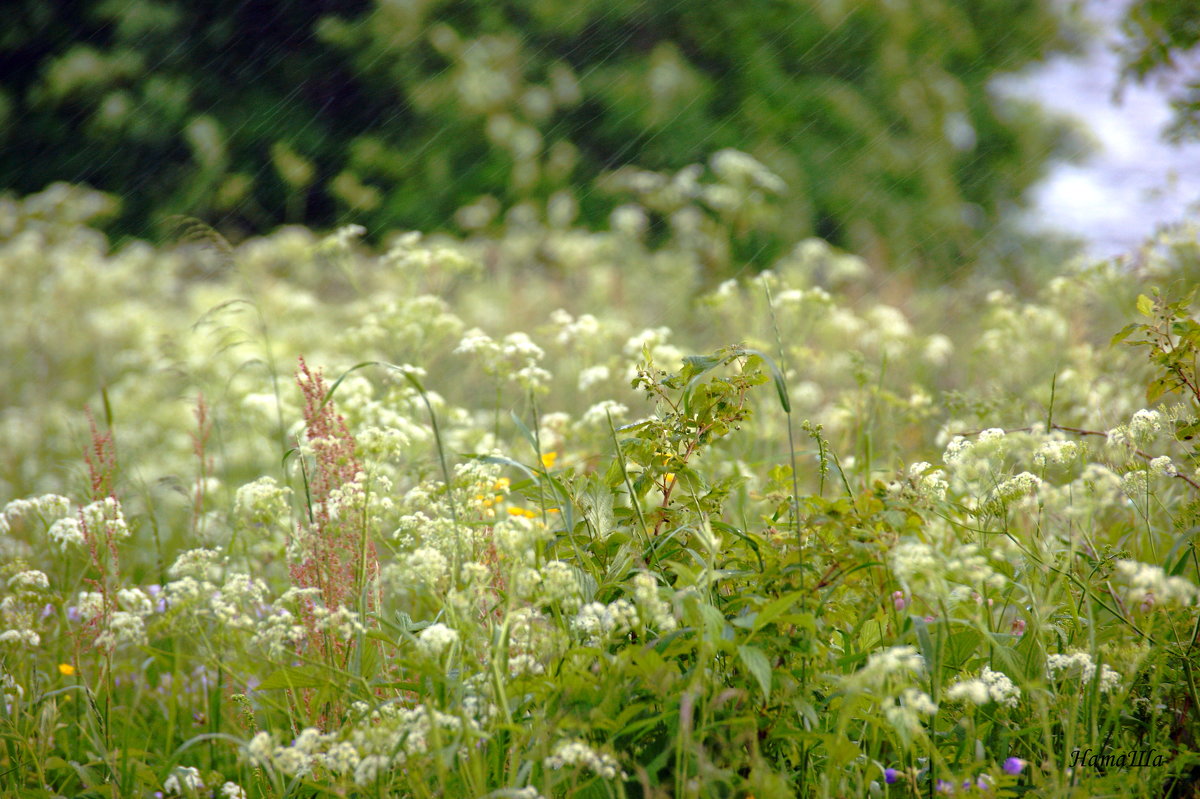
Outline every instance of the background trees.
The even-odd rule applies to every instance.
[[[506,208],[568,192],[586,224],[599,224],[629,195],[600,177],[627,164],[671,172],[733,146],[753,154],[788,183],[769,215],[746,222],[741,257],[760,263],[797,238],[815,234],[867,254],[880,264],[951,267],[974,250],[980,237],[1041,173],[1058,135],[1032,108],[998,107],[988,89],[988,80],[1065,46],[1062,24],[1045,0],[954,0],[711,4],[697,0],[663,3],[604,0],[263,1],[214,0],[201,16],[185,3],[149,0],[53,4],[25,0],[11,4],[12,23],[0,36],[5,150],[0,185],[25,194],[56,180],[83,182],[124,197],[114,232],[147,237],[171,213],[196,215],[234,236],[291,221],[320,226],[355,220],[377,233],[391,228],[454,229],[485,227]]]

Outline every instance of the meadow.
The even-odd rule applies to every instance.
[[[355,225],[326,236],[293,226],[233,246],[200,223],[181,219],[175,245],[111,244],[98,227],[113,198],[61,183],[28,197],[0,196],[0,681],[0,795],[18,797],[506,797],[1142,797],[1197,796],[1200,468],[1196,321],[1188,304],[1200,278],[1198,226],[1169,228],[1127,258],[1097,263],[1078,258],[1009,277],[985,273],[938,284],[880,270],[817,239],[807,239],[759,273],[732,256],[760,198],[780,180],[748,156],[725,150],[706,166],[630,177],[637,194],[599,232],[579,226],[570,195],[511,210],[499,232],[456,238],[403,232],[370,249]]]

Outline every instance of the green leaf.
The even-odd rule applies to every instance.
[[[1139,294],[1136,304],[1138,312],[1144,316],[1149,317],[1153,317],[1154,303],[1150,298],[1143,294]]]
[[[1144,327],[1138,323],[1129,323],[1122,328],[1111,338],[1109,347],[1114,346],[1122,342],[1130,336],[1134,332]]]
[[[758,631],[777,619],[789,610],[805,592],[801,591],[795,591],[778,598],[768,603],[759,610],[754,625],[754,632]]]
[[[753,355],[761,359],[766,363],[772,374],[772,379],[783,411],[787,414],[791,413],[790,400],[786,382],[782,371],[773,359],[761,351],[752,349],[742,350],[746,354]]]
[[[328,685],[330,681],[325,667],[316,664],[297,667],[282,667],[266,677],[256,690],[301,689],[322,687]]]
[[[737,649],[739,658],[750,673],[756,679],[763,694],[765,700],[769,701],[772,675],[770,663],[766,655],[757,647],[746,645],[739,645]]]

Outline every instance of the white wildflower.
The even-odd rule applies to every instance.
[[[222,786],[220,796],[224,799],[248,799],[247,792],[239,785],[231,781],[227,781]]]
[[[580,392],[585,392],[598,383],[602,383],[610,378],[610,372],[609,367],[602,365],[585,368],[581,371],[578,378],[578,388]]]
[[[16,593],[35,593],[46,590],[49,586],[48,579],[44,572],[37,570],[28,570],[19,572],[8,579],[8,587]]]
[[[1183,577],[1167,575],[1161,567],[1130,560],[1118,560],[1115,565],[1117,578],[1127,585],[1125,597],[1129,604],[1145,603],[1148,597],[1151,605],[1165,605],[1191,606],[1200,600],[1200,589]]]
[[[1156,475],[1174,477],[1178,475],[1178,471],[1170,456],[1163,455],[1152,459],[1149,463],[1150,472]]]
[[[977,678],[958,681],[947,690],[946,697],[953,701],[961,701],[976,705],[982,705],[992,702],[1011,708],[1017,708],[1021,694],[1020,690],[1006,674],[984,667]]]
[[[192,767],[177,767],[164,783],[164,791],[172,795],[181,795],[198,791],[204,789],[204,784],[200,777],[199,769]]]
[[[71,517],[64,517],[53,523],[47,533],[52,542],[62,549],[65,549],[69,546],[81,546],[85,543],[85,539],[82,527],[78,519]]]
[[[604,400],[589,407],[583,414],[581,418],[581,423],[586,426],[607,427],[610,416],[615,423],[628,413],[628,407],[621,403],[613,400]]]
[[[604,779],[614,779],[621,773],[616,759],[610,755],[596,750],[579,740],[564,740],[557,744],[552,754],[543,761],[546,768],[561,769],[567,766],[575,766],[589,770]]]
[[[1048,677],[1052,680],[1057,679],[1061,672],[1073,676],[1079,676],[1084,684],[1090,683],[1096,676],[1096,667],[1090,655],[1086,652],[1081,651],[1066,655],[1056,654],[1048,655],[1046,663]],[[1101,667],[1099,678],[1099,688],[1101,693],[1109,693],[1118,688],[1120,681],[1120,675],[1106,664]]]
[[[425,655],[432,658],[439,658],[445,650],[457,642],[459,638],[458,632],[441,623],[436,623],[421,631],[417,637],[418,646]]]

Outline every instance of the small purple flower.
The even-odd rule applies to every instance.
[[[954,785],[948,781],[939,779],[936,783],[936,791],[941,794],[952,794],[954,791]]]
[[[161,585],[157,584],[153,584],[148,586],[147,587],[146,592],[150,597],[154,597],[158,596],[162,589]]]
[[[899,772],[894,768],[886,768],[884,771],[884,779],[887,784],[893,784],[899,779]]]
[[[66,613],[68,620],[73,621],[71,622],[79,621],[80,615],[78,607],[74,606],[68,606]]]
[[[1009,757],[1003,762],[1002,769],[1006,774],[1013,775],[1017,775],[1021,773],[1026,764],[1025,760],[1015,757]]]
[[[1012,634],[1016,636],[1022,636],[1026,628],[1026,623],[1024,619],[1017,618],[1013,621],[1011,627]]]
[[[47,603],[43,608],[41,614],[43,618],[47,618],[52,615],[54,611],[54,607],[52,603]]]
[[[908,604],[903,591],[899,590],[893,592],[892,597],[894,607],[898,611],[902,611],[906,608]]]
[[[991,789],[991,782],[987,775],[980,775],[977,780],[977,787],[981,790],[985,791]]]

